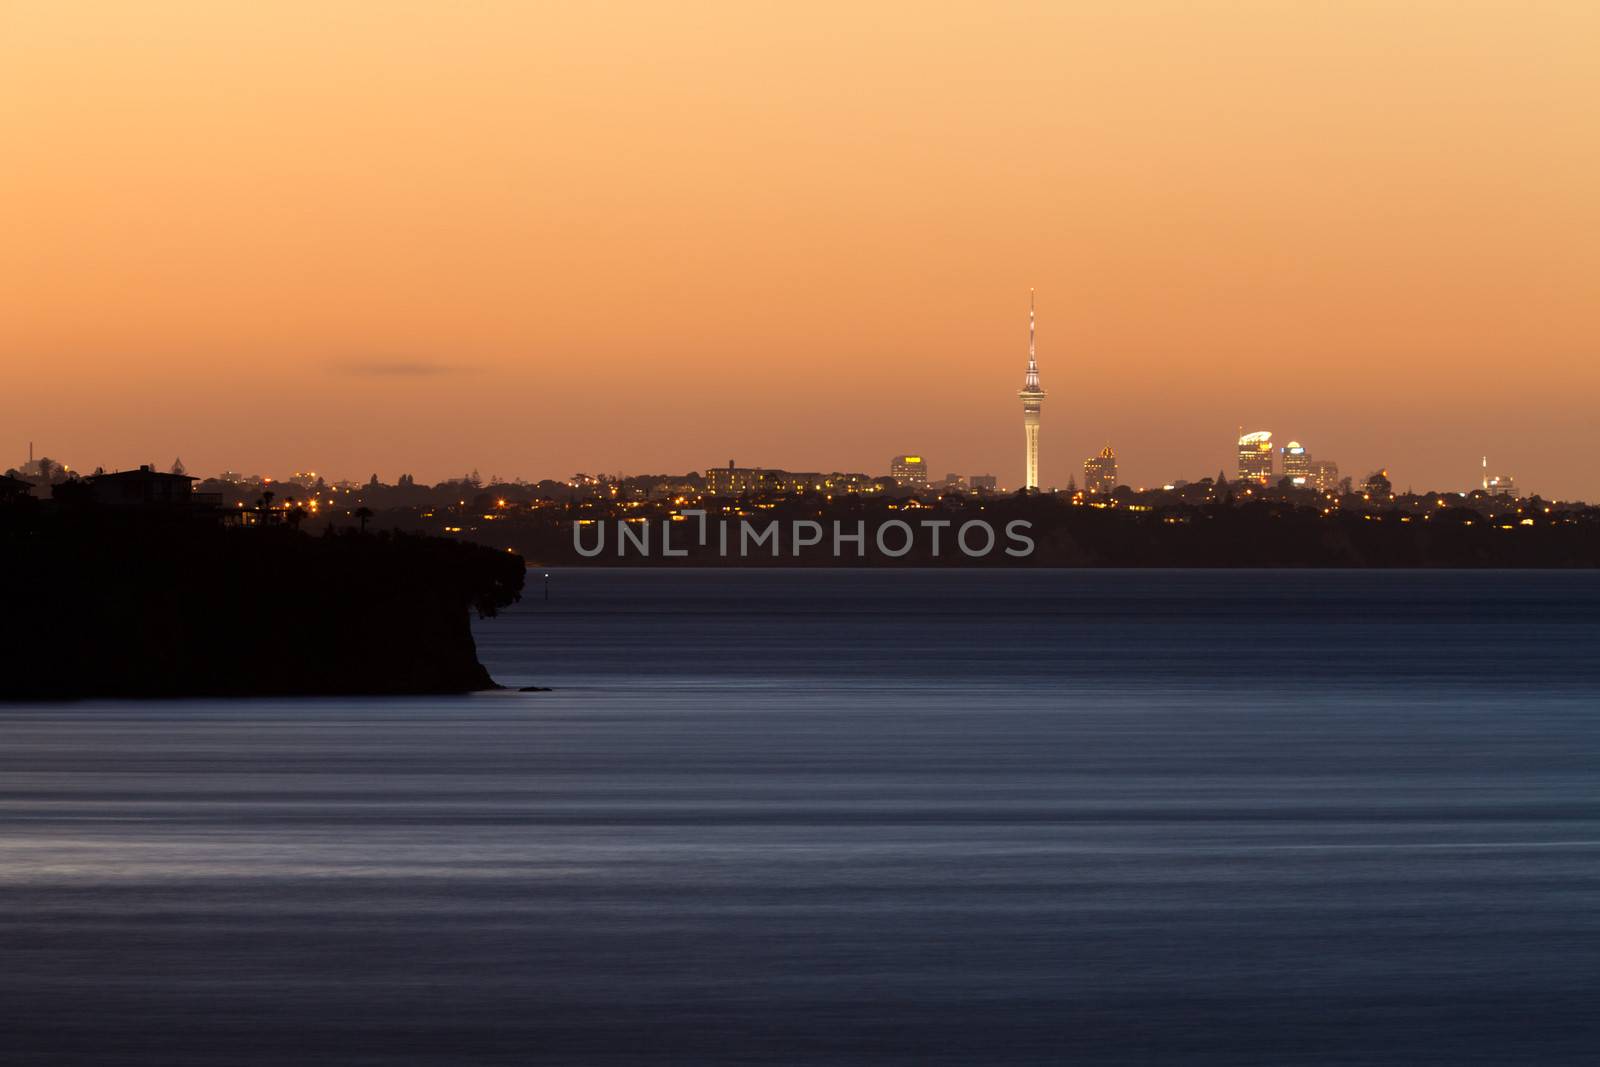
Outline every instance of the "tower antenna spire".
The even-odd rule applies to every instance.
[[[1036,371],[1035,316],[1035,290],[1030,287],[1029,332],[1029,358],[1030,370]]]
[[[1034,290],[1030,287],[1028,363],[1025,378],[1024,391],[1040,392],[1039,377],[1036,356],[1036,319]]]

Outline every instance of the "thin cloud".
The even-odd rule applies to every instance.
[[[332,365],[335,370],[344,374],[373,377],[422,377],[474,373],[478,368],[468,365],[444,363],[435,361],[408,359],[367,359],[339,361]]]

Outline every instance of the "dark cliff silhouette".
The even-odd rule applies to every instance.
[[[226,528],[202,515],[126,512],[90,507],[0,509],[0,552],[4,552],[4,617],[0,627],[0,694],[12,698],[243,696],[291,694],[396,694],[470,691],[494,686],[476,657],[468,612],[492,615],[518,598],[526,574],[523,560],[513,553],[421,535],[335,531],[314,537],[289,527]]]

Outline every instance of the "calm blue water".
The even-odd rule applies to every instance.
[[[749,571],[557,571],[544,602],[537,572],[519,609],[478,627],[482,657],[503,683],[556,685],[556,692],[418,699],[0,706],[0,1060],[19,1063],[1145,1063],[1594,1063],[1600,1044],[1600,574]]]

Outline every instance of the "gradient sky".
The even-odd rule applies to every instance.
[[[620,4],[3,0],[0,4],[0,429],[0,468],[24,459],[27,444],[78,467],[183,459],[191,469],[440,479],[474,468],[508,477],[700,469],[715,463],[884,472],[894,452],[922,452],[934,469],[1020,480],[1027,289],[1039,289],[1044,482],[1063,486],[1087,454],[1112,441],[1133,485],[1211,474],[1230,460],[1235,427],[1268,428],[1357,474],[1387,464],[1398,486],[1464,488],[1476,482],[1479,455],[1545,495],[1599,499],[1600,285],[1600,3],[1576,2],[1062,2],[1029,4]]]

